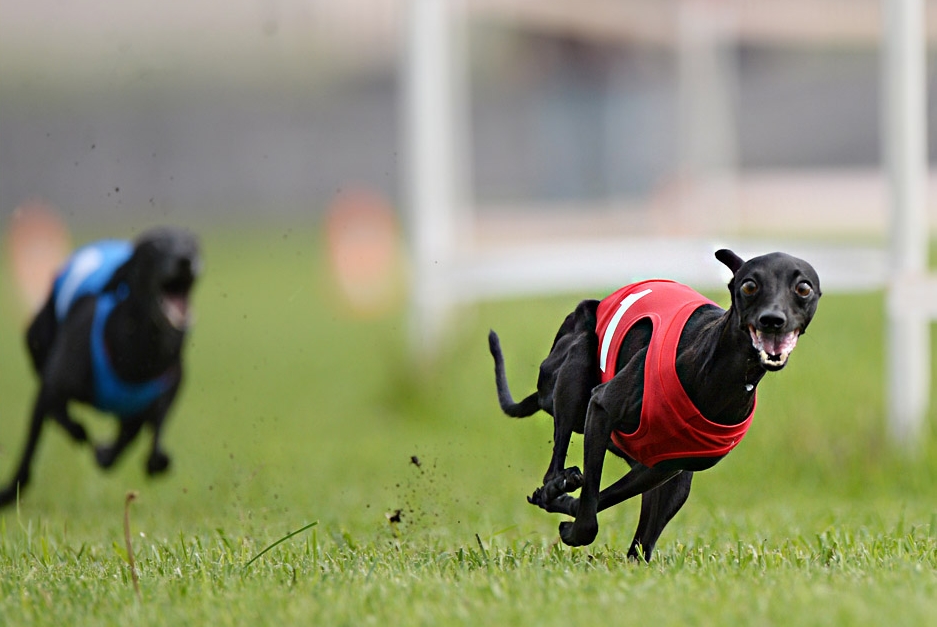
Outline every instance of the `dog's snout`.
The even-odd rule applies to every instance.
[[[779,330],[783,328],[786,323],[786,318],[782,312],[775,311],[761,313],[758,319],[759,325],[762,329],[771,330]]]
[[[193,280],[199,276],[200,272],[200,261],[198,257],[190,257],[186,256],[176,260],[175,267],[173,272],[176,277],[189,279]]]

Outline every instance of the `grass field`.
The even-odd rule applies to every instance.
[[[937,466],[933,436],[921,442],[921,455],[909,460],[883,443],[882,296],[824,295],[818,316],[785,370],[762,383],[757,419],[743,445],[717,467],[698,476],[689,503],[665,531],[651,566],[631,564],[624,557],[636,524],[637,502],[601,514],[598,541],[583,550],[556,544],[559,516],[544,514],[524,501],[547,466],[552,429],[547,417],[510,421],[498,411],[485,335],[491,326],[500,332],[515,394],[532,390],[537,370],[558,324],[580,295],[486,304],[461,313],[449,345],[433,368],[409,366],[403,312],[378,320],[356,320],[336,301],[313,230],[205,234],[206,274],[196,294],[198,321],[188,348],[188,382],[169,423],[166,442],[174,464],[168,477],[150,481],[143,475],[144,443],[139,441],[111,474],[95,469],[90,455],[50,424],[20,507],[0,513],[0,625],[569,624],[571,620],[643,624],[922,625],[937,615]],[[19,452],[34,386],[19,335],[24,323],[5,274],[0,292],[0,471],[6,479]],[[123,507],[128,489],[140,492],[130,511],[140,595],[135,595],[123,540]],[[114,424],[78,407],[95,438],[109,437]],[[313,523],[255,559],[266,547]],[[608,478],[622,465],[609,461]],[[578,439],[570,456],[581,456]]]

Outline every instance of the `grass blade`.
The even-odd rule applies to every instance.
[[[276,541],[265,548],[261,551],[245,564],[244,568],[246,569],[259,558],[269,551],[292,537],[317,525],[319,521],[315,521],[306,525],[301,528],[291,532]]]

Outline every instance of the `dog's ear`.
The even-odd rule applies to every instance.
[[[737,255],[732,251],[728,249],[719,249],[715,254],[716,258],[730,269],[734,275],[738,272],[739,268],[744,264],[744,260]]]

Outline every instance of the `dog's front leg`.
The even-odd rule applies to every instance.
[[[133,416],[133,417],[120,419],[118,434],[113,443],[109,445],[99,445],[95,447],[95,454],[96,460],[99,466],[104,469],[110,469],[126,447],[138,434],[142,427],[144,420],[142,416]]]
[[[649,468],[637,462],[626,475],[602,491],[598,497],[597,511],[602,511],[629,499],[654,489],[666,483],[684,471],[678,470],[663,470],[655,468]]]
[[[149,424],[153,430],[153,438],[150,453],[147,460],[146,467],[147,474],[154,475],[163,472],[168,469],[170,461],[169,457],[163,450],[160,443],[161,429],[178,389],[178,382],[162,396],[150,407],[137,415],[121,418],[120,427],[115,441],[109,445],[98,445],[95,450],[96,459],[100,467],[107,469],[112,466],[126,447],[136,438],[144,424]]]
[[[634,538],[628,553],[630,559],[636,560],[642,557],[646,561],[650,561],[654,547],[664,528],[684,504],[689,496],[693,472],[685,471],[669,481],[652,490],[643,493],[639,522]]]
[[[163,449],[160,442],[161,435],[162,419],[157,423],[153,424],[153,439],[150,454],[147,460],[146,470],[148,475],[153,475],[160,474],[168,470],[170,463],[170,459],[168,454]]]
[[[159,399],[150,412],[146,420],[152,428],[153,432],[150,454],[147,460],[146,469],[148,475],[160,474],[168,470],[170,463],[170,457],[162,448],[161,441],[162,429],[178,389],[179,381],[176,385]]]

